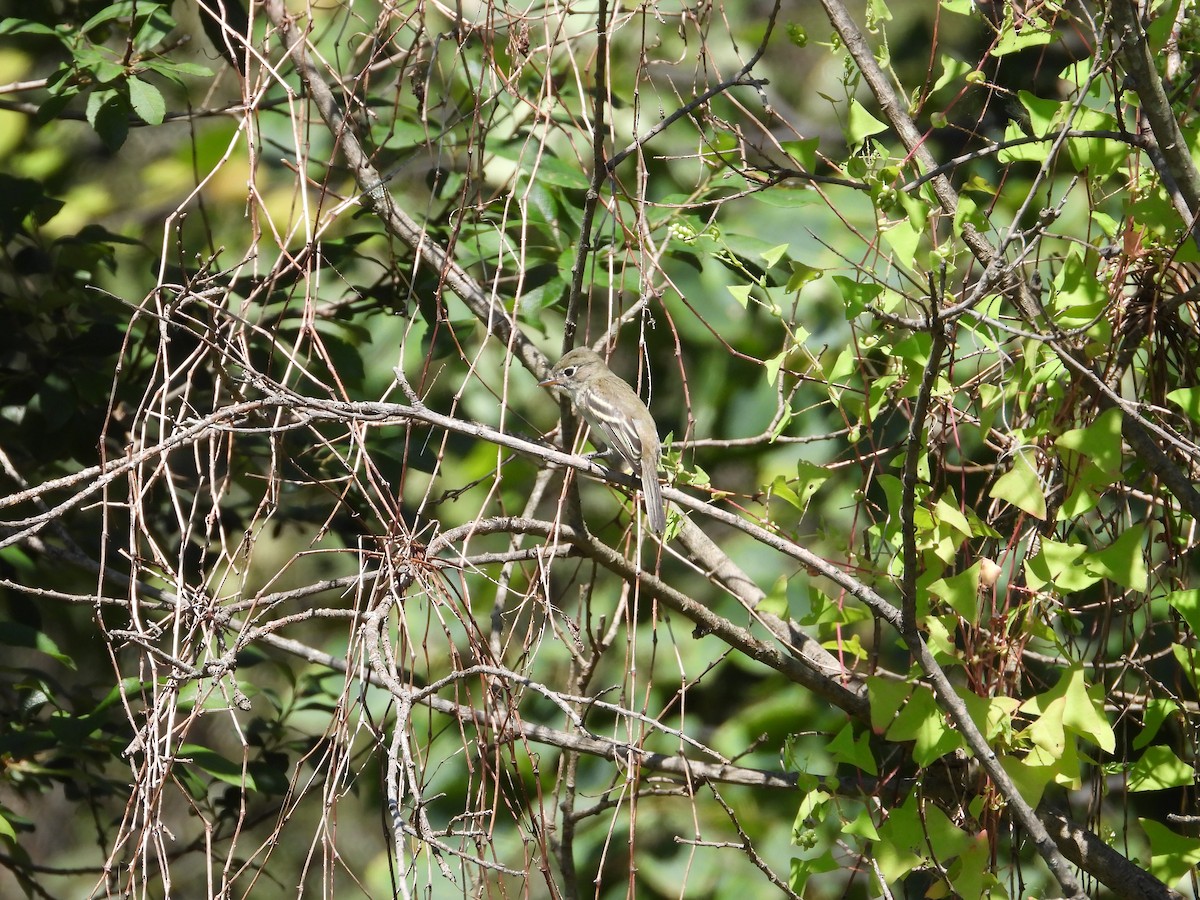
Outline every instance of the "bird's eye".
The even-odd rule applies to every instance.
[[[563,370],[563,375],[569,378],[574,376],[576,371],[576,366],[570,366]]]

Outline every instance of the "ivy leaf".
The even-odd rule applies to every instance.
[[[1145,528],[1139,524],[1127,529],[1108,547],[1101,551],[1093,552],[1087,555],[1085,563],[1090,570],[1125,587],[1135,591],[1146,592],[1148,584],[1148,576],[1144,559],[1143,539]]]
[[[1069,731],[1088,740],[1107,752],[1112,752],[1116,746],[1115,734],[1104,713],[1104,687],[1101,683],[1088,687],[1082,666],[1073,666],[1064,673],[1053,689],[1022,704],[1021,710],[1039,717],[1028,730],[1030,738],[1037,744],[1052,753],[1061,752],[1065,744],[1065,731]]]
[[[990,497],[1005,501],[1038,519],[1045,519],[1047,513],[1045,495],[1042,489],[1038,474],[1028,460],[1025,452],[1019,451],[1015,455],[1012,468],[995,481],[989,493]]]
[[[991,872],[989,866],[992,850],[989,835],[982,832],[973,836],[966,836],[966,846],[959,852],[959,857],[949,871],[948,875],[957,895],[961,897],[979,897],[990,896],[984,886],[995,881],[995,877]]]
[[[972,66],[966,62],[945,54],[941,54],[942,73],[932,89],[934,93],[952,82],[957,82],[966,78],[967,74],[972,71]]]
[[[883,291],[883,286],[875,283],[859,283],[845,276],[835,275],[833,280],[846,304],[847,310],[846,319],[853,319],[863,312],[869,304],[876,300]]]
[[[912,691],[910,686],[901,682],[870,676],[867,680],[867,690],[870,707],[871,727],[877,733],[881,733],[892,722],[897,711]]]
[[[1004,24],[1000,38],[991,52],[992,56],[999,58],[1028,48],[1047,45],[1052,41],[1052,35],[1043,19],[1035,16],[1023,16],[1020,29],[1015,26],[1013,9],[1006,7]]]
[[[887,130],[887,125],[874,117],[855,98],[850,101],[845,130],[847,142],[851,148],[857,148],[870,136]]]
[[[1142,729],[1132,743],[1133,749],[1140,749],[1146,746],[1155,736],[1167,717],[1180,709],[1175,701],[1168,699],[1153,699],[1147,705],[1143,718],[1143,725]]]
[[[1104,412],[1087,427],[1066,432],[1055,441],[1055,446],[1080,454],[1091,464],[1112,478],[1108,483],[1121,477],[1123,473],[1123,466],[1121,430],[1122,412],[1115,408]]]
[[[1157,790],[1191,785],[1195,778],[1195,771],[1192,766],[1184,762],[1167,746],[1157,745],[1148,748],[1134,764],[1130,772],[1127,789],[1134,792]]]
[[[1152,820],[1146,819],[1137,820],[1149,839],[1151,847],[1150,872],[1170,887],[1189,874],[1194,866],[1200,863],[1200,839],[1182,836]]]
[[[919,685],[897,716],[884,736],[890,741],[914,741],[913,758],[919,765],[925,766],[963,746],[962,736],[946,724],[944,714],[929,689]]]
[[[1037,555],[1025,561],[1024,567],[1029,586],[1032,590],[1041,590],[1049,586],[1065,595],[1085,589],[1100,580],[1097,575],[1079,562],[1087,553],[1087,547],[1079,542],[1064,543],[1044,539]]]
[[[1195,422],[1200,423],[1200,387],[1188,387],[1171,391],[1166,394],[1166,398],[1179,407]]]
[[[1053,781],[1057,773],[1057,766],[1036,763],[1033,759],[1022,760],[1009,756],[1001,757],[1001,765],[1012,779],[1022,797],[1027,803],[1036,808],[1040,802],[1046,787]]]
[[[870,745],[870,734],[865,731],[855,740],[853,726],[847,722],[829,744],[827,749],[836,763],[847,763],[870,775],[878,775],[878,769]]]
[[[1194,634],[1200,636],[1200,589],[1191,589],[1172,592],[1166,595],[1165,599],[1182,617]]]
[[[946,578],[937,579],[928,586],[927,591],[947,604],[965,621],[972,624],[978,624],[978,605],[979,585],[981,562],[960,573]]]

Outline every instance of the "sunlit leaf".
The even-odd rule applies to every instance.
[[[1029,461],[1025,452],[1019,451],[1014,454],[1012,468],[995,481],[988,496],[1008,502],[1038,519],[1044,519],[1046,515],[1046,501],[1039,475]]]

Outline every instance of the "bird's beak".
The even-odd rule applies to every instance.
[[[553,377],[552,377],[545,380],[538,382],[538,386],[545,387],[556,386],[561,385],[559,381]]]

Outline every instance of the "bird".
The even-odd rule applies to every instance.
[[[576,410],[592,429],[594,444],[597,436],[626,462],[641,479],[644,504],[650,529],[661,536],[666,528],[665,502],[658,479],[658,471],[661,448],[656,424],[647,406],[624,380],[612,372],[599,354],[587,348],[577,348],[565,354],[551,369],[550,377],[538,383],[544,387],[558,386],[567,394]]]

